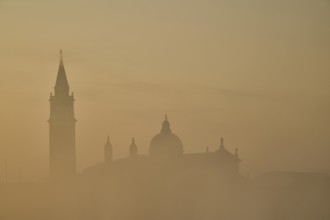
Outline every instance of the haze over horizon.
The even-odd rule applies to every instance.
[[[46,178],[48,171],[48,143],[49,93],[53,91],[59,60],[58,50],[64,49],[64,62],[71,90],[76,95],[75,112],[77,120],[77,158],[79,171],[103,160],[103,146],[109,132],[114,150],[115,159],[127,156],[131,138],[135,137],[141,155],[148,153],[150,139],[159,132],[164,115],[168,114],[173,132],[182,139],[185,152],[204,152],[208,146],[211,152],[218,148],[221,135],[225,138],[225,145],[232,153],[237,147],[242,160],[241,169],[243,176],[250,172],[254,175],[273,170],[316,171],[329,171],[330,93],[329,87],[330,79],[330,2],[325,0],[309,1],[305,0],[273,1],[252,0],[248,1],[167,1],[153,0],[137,1],[97,1],[60,0],[55,2],[34,0],[26,1],[0,1],[1,45],[0,57],[1,89],[0,130],[3,136],[0,140],[0,175],[3,176],[4,162],[7,157],[9,170],[9,181],[17,181],[19,166],[22,166],[24,180],[37,180]]]

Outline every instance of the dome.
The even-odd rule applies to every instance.
[[[171,132],[170,125],[168,121],[166,115],[165,117],[165,121],[163,122],[161,132],[152,138],[149,151],[152,156],[175,156],[182,155],[183,153],[183,146],[182,142],[179,137]]]

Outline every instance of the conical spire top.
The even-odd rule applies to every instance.
[[[60,50],[60,62],[57,77],[55,86],[55,90],[59,91],[61,90],[67,92],[69,92],[69,86],[65,70],[63,62],[63,52],[64,51]]]
[[[105,146],[111,146],[110,139],[109,135],[108,134]]]

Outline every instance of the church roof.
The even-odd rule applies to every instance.
[[[239,156],[230,152],[226,149],[225,148],[221,148],[216,151],[212,153],[217,154],[219,155],[227,158],[231,158],[238,161],[240,161],[242,160],[238,157]]]

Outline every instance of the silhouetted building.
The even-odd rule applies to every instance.
[[[102,220],[106,219],[119,220],[215,220],[223,219],[234,220],[250,219],[257,220],[279,219],[283,220],[320,219],[330,219],[330,212],[328,207],[330,202],[330,176],[322,174],[289,172],[270,172],[248,181],[239,174],[239,166],[240,160],[237,148],[233,154],[226,148],[222,137],[216,150],[197,153],[184,153],[184,146],[180,138],[172,132],[167,115],[162,124],[160,132],[151,139],[149,147],[149,154],[139,154],[134,137],[128,149],[128,156],[124,158],[113,160],[113,148],[108,135],[104,148],[104,161],[88,168],[80,175],[76,175],[75,135],[74,98],[69,92],[69,87],[64,67],[61,52],[61,58],[55,86],[55,94],[50,96],[50,174],[53,179],[66,179],[70,176],[76,176],[68,181],[63,181],[47,184],[0,183],[0,219],[46,219],[61,220],[65,219],[88,220]]]
[[[75,137],[75,128],[76,120],[74,114],[74,98],[73,93],[69,95],[69,86],[62,58],[62,51],[60,51],[60,62],[55,87],[55,95],[51,93],[49,101],[50,101],[49,133],[49,145],[50,167],[50,175],[52,179],[60,178],[64,178],[72,175],[76,173],[76,160]]]
[[[208,151],[197,153],[184,153],[184,145],[180,138],[172,132],[167,115],[165,115],[165,119],[162,123],[160,132],[150,139],[149,154],[139,154],[134,137],[128,149],[128,156],[124,158],[113,160],[113,148],[108,135],[104,148],[104,161],[85,169],[84,173],[61,183],[67,190],[64,194],[72,189],[83,190],[83,199],[77,203],[84,207],[79,214],[78,219],[144,219],[173,219],[192,220],[191,215],[196,216],[208,211],[210,220],[211,216],[220,217],[227,206],[231,206],[227,199],[229,197],[234,198],[237,191],[232,189],[244,181],[239,172],[240,159],[237,151],[233,154],[225,148],[222,137],[218,149],[212,152]],[[74,98],[69,92],[69,86],[61,54],[60,64],[55,87],[55,94],[50,97],[51,112],[49,121],[50,131],[50,176],[55,179],[64,179],[76,173],[75,135]],[[189,207],[200,207],[193,210]],[[57,204],[63,204],[62,199]],[[65,205],[62,210],[67,210]],[[220,212],[218,206],[222,207]]]
[[[112,146],[107,138],[104,154],[105,162],[113,161],[111,167],[105,166],[100,163],[85,169],[84,173],[88,175],[97,176],[99,175],[112,176],[112,174],[117,172],[117,167],[124,167],[127,173],[139,167],[146,172],[151,168],[159,167],[161,169],[165,167],[169,168],[174,168],[173,172],[176,172],[182,168],[186,170],[188,173],[193,172],[202,174],[207,173],[217,176],[221,176],[228,179],[233,179],[242,178],[239,174],[239,166],[240,160],[237,148],[233,154],[225,148],[223,138],[220,139],[220,144],[217,150],[210,152],[208,149],[206,152],[196,153],[188,153],[184,154],[183,144],[180,138],[171,131],[168,118],[165,115],[165,120],[163,121],[160,133],[154,136],[151,140],[149,148],[149,154],[143,155],[138,153],[138,148],[133,137],[132,142],[129,148],[129,155],[128,157],[112,161],[112,153]]]
[[[84,201],[84,207],[88,207],[81,215],[86,219],[123,219],[128,220],[143,219],[179,219],[183,220],[202,219],[214,220],[224,218],[231,215],[232,208],[236,206],[236,199],[245,180],[239,173],[239,167],[240,159],[237,152],[232,153],[226,149],[222,138],[217,150],[198,153],[184,153],[183,143],[178,136],[172,133],[169,120],[166,116],[161,127],[161,132],[152,138],[149,147],[149,154],[138,154],[134,137],[129,148],[129,156],[112,161],[110,167],[105,163],[99,163],[85,169],[82,178],[91,188],[87,190],[92,193]],[[95,198],[97,198],[98,205],[95,205]],[[104,207],[101,211],[99,207]]]

